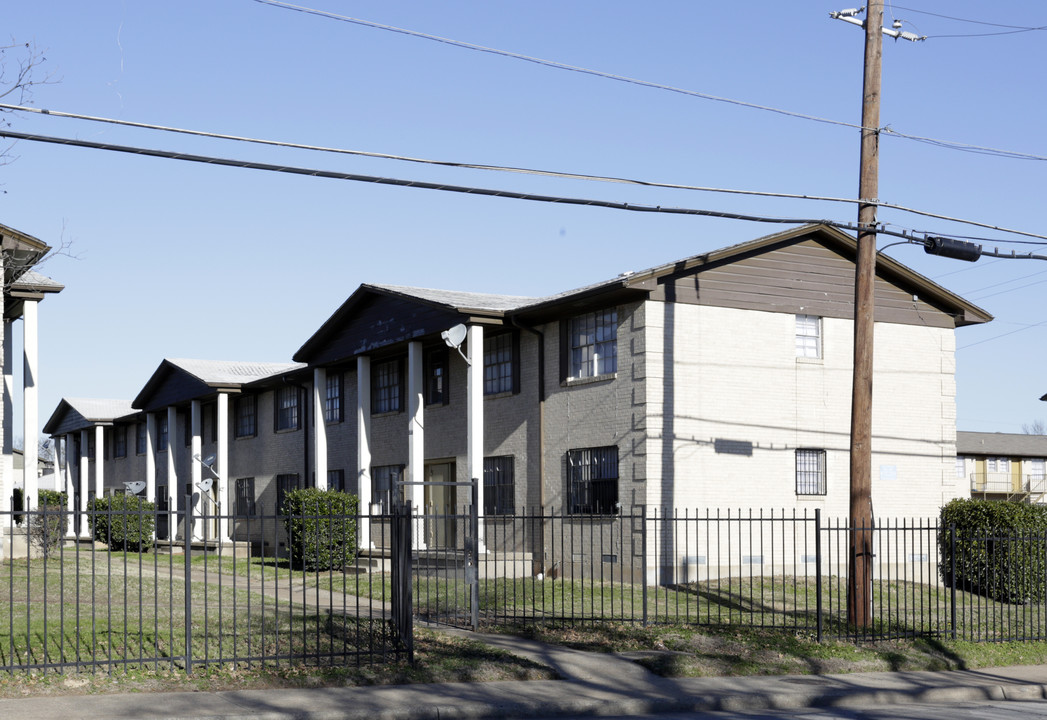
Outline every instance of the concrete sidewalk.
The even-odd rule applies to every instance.
[[[469,683],[394,686],[46,697],[0,700],[0,717],[28,720],[99,718],[262,720],[406,720],[546,717],[566,714],[621,715],[669,712],[844,706],[855,707],[901,703],[1047,699],[1047,666],[1025,666],[969,671],[929,672],[885,672],[814,676],[746,677],[661,679],[623,657],[577,651],[508,636],[465,634],[469,637],[554,667],[564,679],[548,681]]]

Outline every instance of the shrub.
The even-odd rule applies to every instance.
[[[31,545],[38,550],[40,554],[45,560],[51,557],[58,551],[67,532],[69,524],[69,517],[66,511],[66,505],[67,497],[66,493],[52,490],[38,490],[38,508],[30,514],[28,529],[28,539]]]
[[[942,579],[945,583],[1004,602],[1019,603],[1044,600],[1047,594],[1047,507],[1014,502],[957,499],[946,504],[941,511],[941,528],[939,536]],[[953,548],[951,525],[955,525],[955,577],[952,576]]]
[[[155,528],[156,504],[134,495],[118,494],[107,497],[95,498],[89,505],[89,514],[94,540],[105,544],[112,550],[125,550],[135,552],[145,552],[152,546]]]
[[[314,488],[294,489],[287,493],[281,510],[288,536],[288,546],[292,565],[296,568],[310,570],[325,570],[342,568],[351,565],[356,559],[358,497],[335,490],[321,490]]]

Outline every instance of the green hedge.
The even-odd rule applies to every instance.
[[[351,565],[356,560],[358,497],[335,490],[321,490],[314,488],[294,489],[287,493],[281,510],[288,536],[288,546],[292,565],[297,569],[318,570],[340,569]]]
[[[156,510],[156,504],[134,495],[119,494],[111,496],[93,499],[89,505],[89,514],[94,540],[105,544],[112,550],[125,550],[135,552],[145,552],[152,546],[154,541]]]
[[[941,509],[940,553],[942,578],[948,587],[955,581],[957,588],[1009,603],[1039,602],[1047,598],[1047,507],[1015,502],[956,499]],[[953,556],[952,525],[955,525],[955,579],[952,574]]]

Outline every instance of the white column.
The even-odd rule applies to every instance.
[[[38,425],[38,301],[26,299],[23,305],[23,327],[24,375],[23,379],[24,451],[24,496],[26,509],[38,507],[38,479],[37,475],[39,430]]]
[[[482,551],[484,544],[483,497],[483,454],[484,450],[483,381],[483,350],[484,338],[483,327],[479,325],[470,325],[468,329],[468,356],[469,360],[467,390],[467,445],[469,478],[476,481],[478,487],[477,506],[474,510],[479,516],[478,542]]]
[[[230,531],[228,517],[233,510],[233,503],[228,490],[230,481],[229,474],[229,397],[228,393],[219,393],[217,399],[216,421],[217,425],[217,448],[215,468],[219,476],[218,481],[218,498],[222,505],[221,515],[219,521],[219,536],[224,539],[230,537]]]
[[[325,414],[326,390],[326,368],[314,368],[313,379],[313,419],[314,433],[315,485],[318,489],[324,490],[328,489],[328,473],[327,436]]]
[[[359,528],[360,546],[364,550],[371,548],[369,520],[372,498],[372,491],[370,471],[371,459],[371,365],[369,356],[360,355],[357,359],[357,382],[358,386],[357,399],[357,470],[359,511],[362,515]]]
[[[67,496],[66,509],[71,519],[78,510],[75,504],[75,488],[72,477],[72,471],[69,461],[69,434],[54,437],[56,462],[60,461],[61,479],[62,477],[61,487]],[[71,537],[74,533],[74,524],[70,521],[68,532]],[[60,468],[56,467],[56,471]]]
[[[81,520],[81,530],[80,535],[83,539],[92,537],[91,530],[87,513],[89,496],[91,490],[90,479],[89,456],[88,452],[89,446],[89,429],[81,429],[80,434],[78,461],[78,477],[81,500],[80,504]]]
[[[407,388],[408,426],[408,463],[406,477],[408,483],[408,495],[417,511],[421,512],[424,504],[424,440],[423,363],[422,344],[418,342],[409,342],[408,348]]]
[[[10,511],[14,484],[13,442],[13,404],[14,390],[13,367],[13,320],[4,319],[3,324],[3,384],[2,427],[2,456],[0,456],[0,511]]]
[[[156,496],[156,412],[146,412],[146,495],[152,502],[161,499]],[[175,540],[175,520],[170,511],[178,506],[171,504],[173,496],[171,492],[171,486],[168,486],[168,536],[168,540]],[[139,432],[136,428],[135,433]]]
[[[95,441],[94,445],[95,447],[94,459],[95,471],[94,484],[96,497],[102,497],[104,493],[104,426],[98,425],[94,429]]]
[[[202,421],[201,414],[201,404],[199,400],[192,399],[190,409],[190,417],[186,419],[190,424],[190,464],[194,495],[198,488],[198,484],[202,478],[203,464],[194,458],[202,458],[201,425]],[[213,518],[215,512],[214,506],[208,502],[201,502],[199,508],[201,513]],[[216,480],[212,485],[211,498],[217,498],[218,489]],[[210,522],[204,522],[204,538],[209,537]]]

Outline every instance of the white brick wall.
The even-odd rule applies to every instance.
[[[795,358],[795,315],[648,301],[645,357],[648,380],[648,503],[685,508],[750,508],[812,510],[819,506],[827,517],[846,517],[848,509],[852,325],[848,320],[823,318],[823,358],[816,360]],[[953,458],[955,451],[955,393],[952,330],[878,323],[875,332],[873,435],[873,505],[876,516],[917,517],[934,516],[943,502],[964,492],[956,483]],[[820,497],[795,495],[795,451],[798,447],[826,449],[827,494]],[[717,439],[752,443],[752,456],[715,452]],[[665,345],[667,327],[676,341]]]

